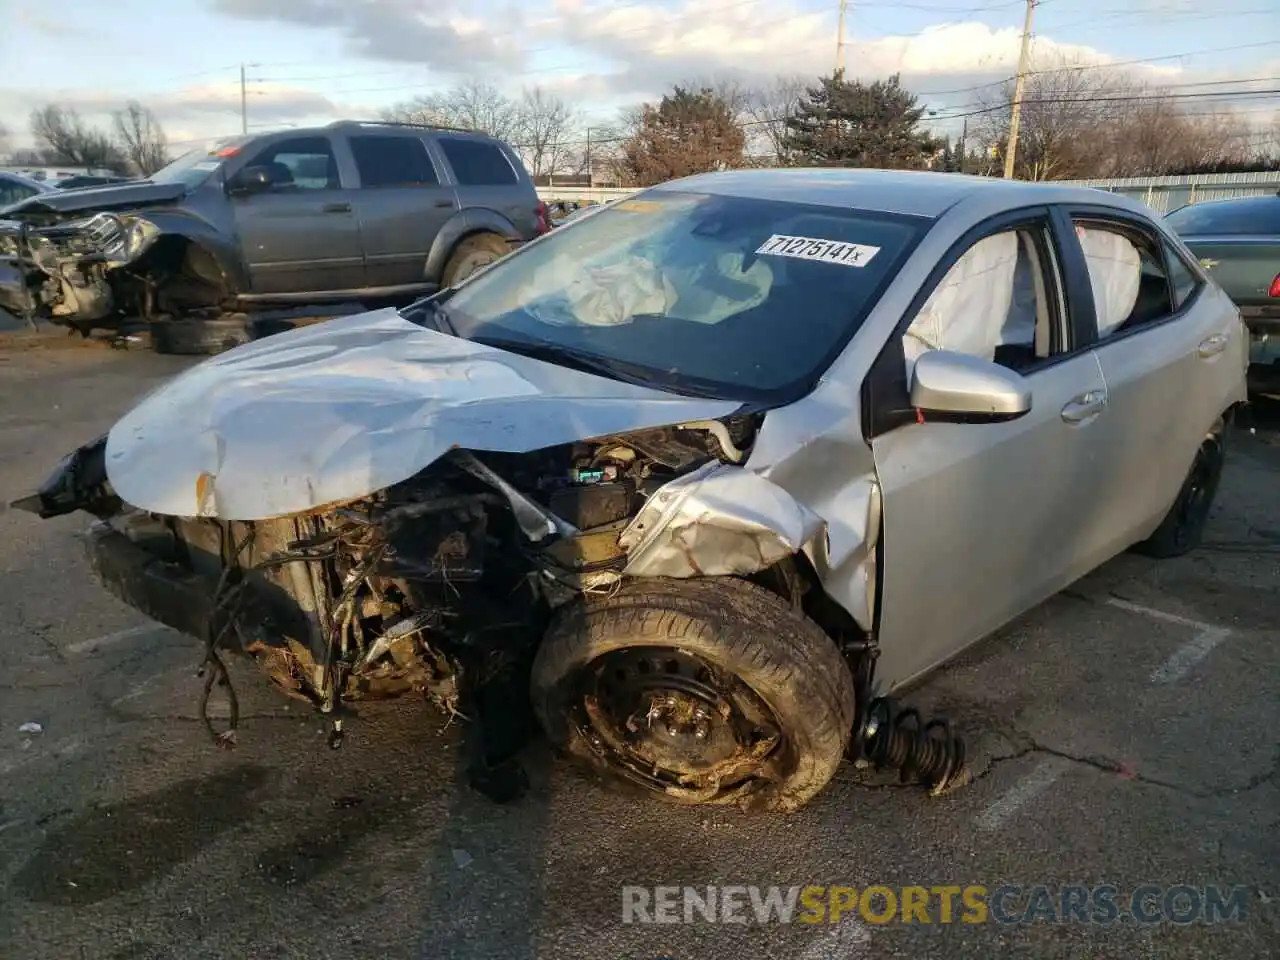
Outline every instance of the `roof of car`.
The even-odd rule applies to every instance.
[[[731,171],[697,175],[665,183],[653,189],[697,192],[834,206],[936,218],[961,201],[983,194],[990,196],[1000,191],[1020,205],[1038,202],[1109,202],[1122,206],[1131,205],[1111,194],[1085,188],[948,173],[867,169],[790,168]]]

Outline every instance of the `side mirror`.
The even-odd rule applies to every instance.
[[[265,166],[250,166],[243,169],[231,179],[228,185],[228,192],[234,195],[245,195],[264,192],[270,189],[272,185],[271,171]]]
[[[1026,379],[1011,369],[969,355],[942,350],[924,352],[915,362],[910,389],[911,404],[930,419],[957,422],[984,423],[1009,421],[1027,414],[1032,408],[1032,391]]]

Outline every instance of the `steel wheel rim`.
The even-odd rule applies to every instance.
[[[601,655],[582,668],[574,694],[573,720],[583,738],[611,770],[644,789],[678,800],[705,802],[745,795],[779,779],[790,763],[790,750],[773,709],[742,680],[690,652],[664,647],[627,647]]]

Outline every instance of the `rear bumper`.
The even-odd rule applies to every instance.
[[[107,521],[100,521],[90,526],[85,538],[86,551],[93,572],[106,589],[120,600],[155,620],[180,632],[202,640],[211,615],[215,584],[203,577],[162,559],[144,548]]]

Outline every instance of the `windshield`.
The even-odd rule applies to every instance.
[[[776,398],[818,377],[857,329],[908,252],[929,224],[929,220],[823,206],[725,196],[651,191],[581,218],[571,229],[560,230],[466,282],[442,304],[449,328],[460,337],[550,357],[557,351],[643,371],[656,384],[735,400]]]
[[[219,155],[240,138],[214,141],[184,154],[149,176],[148,180],[159,183],[181,183],[190,188],[197,187],[207,180],[224,162],[225,155]]]
[[[1264,196],[1225,202],[1212,202],[1185,206],[1169,214],[1165,219],[1168,226],[1183,236],[1251,236],[1280,234],[1280,197]]]

